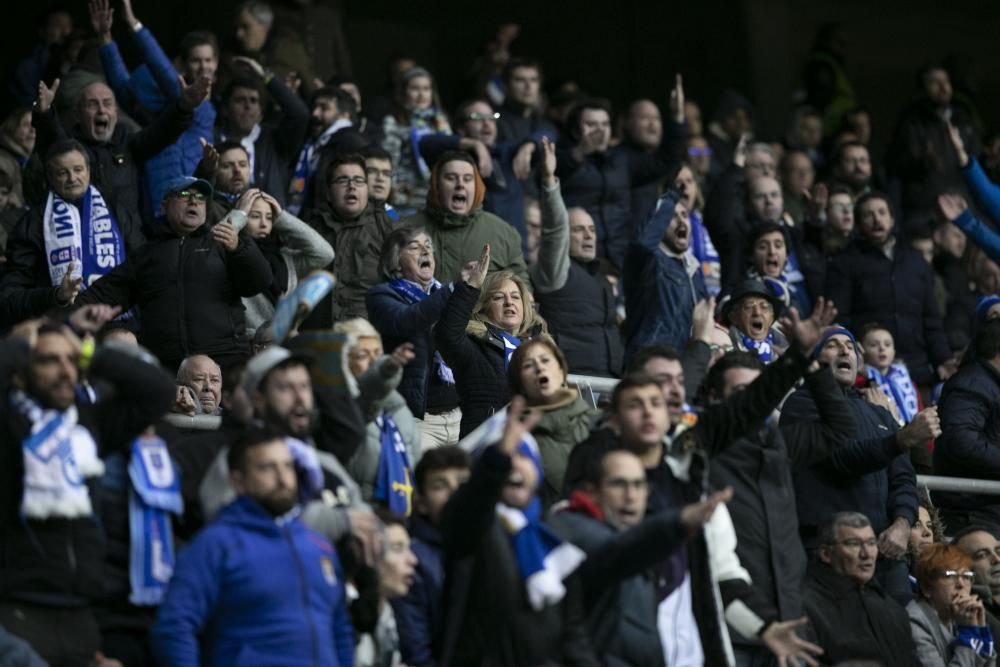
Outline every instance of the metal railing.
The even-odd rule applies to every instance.
[[[221,424],[221,417],[212,415],[200,415],[190,416],[174,413],[165,415],[164,420],[176,428],[188,430],[215,430],[219,428]]]

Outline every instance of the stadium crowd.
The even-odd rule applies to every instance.
[[[318,3],[243,2],[233,16],[230,53],[212,32],[189,31],[177,45],[161,43],[130,1],[88,0],[89,26],[56,9],[40,17],[37,43],[5,81],[0,161],[0,665],[126,667],[152,665],[425,667],[906,665],[995,666],[1000,614],[1000,496],[926,490],[917,473],[1000,481],[1000,144],[941,63],[924,65],[912,100],[904,100],[886,153],[871,152],[872,117],[853,90],[836,25],[820,30],[781,140],[756,135],[752,102],[728,89],[710,116],[689,96],[678,73],[665,108],[639,98],[616,115],[607,101],[570,85],[546,90],[542,62],[511,54],[519,26],[502,25],[477,64],[476,83],[454,109],[442,108],[433,72],[403,53],[390,58],[386,91],[362,90],[351,75],[341,16]],[[114,36],[127,40],[141,61],[127,63]]]

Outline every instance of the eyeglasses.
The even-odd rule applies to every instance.
[[[975,577],[974,572],[967,570],[960,571],[954,570],[946,570],[939,574],[940,579],[941,578],[949,579],[953,581],[960,577],[970,584],[974,582]]]
[[[331,182],[334,186],[343,188],[351,185],[358,188],[366,186],[367,182],[366,178],[358,176],[352,177],[342,176],[333,179]]]
[[[482,122],[487,121],[498,121],[501,115],[499,112],[494,112],[490,114],[477,113],[469,113],[465,118],[465,120]]]
[[[206,201],[207,197],[205,193],[198,191],[184,190],[173,193],[173,197],[179,199],[188,199],[188,200],[201,203]]]
[[[754,301],[749,301],[745,302],[740,305],[741,310],[745,313],[749,313],[756,309],[765,312],[773,312],[773,307],[770,302],[763,300],[756,300]]]
[[[687,149],[688,155],[692,157],[710,157],[712,154],[712,149],[709,147],[702,147],[692,146]]]
[[[878,548],[878,541],[876,538],[872,538],[864,540],[855,538],[840,541],[836,543],[851,550],[859,550],[863,545],[868,550],[873,550]]]

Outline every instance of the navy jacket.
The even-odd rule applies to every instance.
[[[421,515],[414,514],[410,521],[411,548],[418,561],[412,583],[406,596],[391,601],[396,621],[402,661],[410,667],[433,667],[437,664],[432,654],[435,639],[440,637],[444,624],[443,592],[444,582],[443,542],[440,530]]]
[[[666,255],[659,246],[672,219],[678,196],[675,191],[670,190],[662,196],[635,240],[629,245],[627,262],[623,274],[623,279],[628,315],[625,325],[626,353],[631,354],[643,347],[653,344],[669,344],[679,351],[684,349],[690,335],[693,308],[698,301],[708,297],[701,271],[690,272],[680,259]]]
[[[854,437],[845,445],[840,446],[824,459],[797,471],[794,477],[800,532],[807,547],[815,545],[818,528],[838,511],[858,511],[868,517],[876,534],[881,533],[894,519],[902,517],[913,524],[917,512],[916,476],[907,452],[900,449],[896,441],[898,426],[887,410],[868,404],[858,391],[850,387],[845,392],[855,420]],[[808,389],[800,389],[790,396],[783,406],[780,423],[783,428],[792,425],[814,423],[820,418],[812,392]]]
[[[224,508],[215,520],[179,555],[175,571],[151,634],[154,652],[162,664],[174,667],[185,665],[227,666],[247,665],[351,667],[354,656],[354,638],[346,604],[342,570],[337,554],[325,538],[305,526],[298,517],[280,524],[249,497],[243,496]]]

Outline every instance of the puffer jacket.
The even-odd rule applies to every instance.
[[[330,269],[337,279],[330,301],[330,323],[358,317],[368,318],[365,300],[368,290],[379,282],[381,278],[378,272],[379,257],[386,237],[391,233],[392,227],[383,209],[370,202],[358,217],[348,220],[342,219],[328,207],[311,211],[307,221],[333,247],[335,255]]]
[[[541,420],[532,432],[538,446],[544,473],[544,483],[539,492],[543,505],[548,508],[562,496],[566,467],[570,454],[575,446],[589,437],[591,424],[598,411],[584,400],[576,389],[563,388],[553,403],[545,405],[532,405],[532,409],[539,410],[542,414]]]
[[[176,368],[184,358],[193,354],[207,354],[223,366],[247,359],[250,352],[241,297],[252,296],[266,288],[272,280],[271,268],[255,244],[242,236],[235,251],[228,252],[214,240],[205,224],[186,237],[178,237],[164,224],[157,235],[76,298],[76,306],[100,303],[127,307],[138,306],[141,313],[140,342],[151,350],[167,368]],[[245,214],[234,210],[230,215],[237,219]]]

